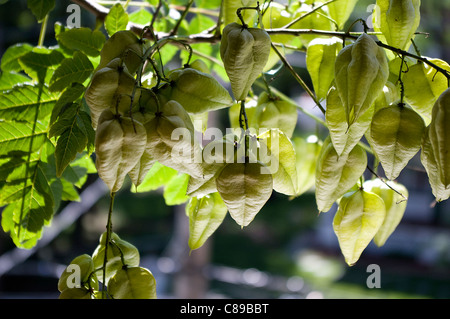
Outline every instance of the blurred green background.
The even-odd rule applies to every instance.
[[[183,205],[167,206],[162,196],[162,189],[147,193],[137,194],[130,192],[126,186],[116,197],[113,219],[114,230],[124,239],[137,246],[141,254],[141,264],[151,270],[157,279],[159,298],[410,298],[450,298],[450,206],[446,201],[432,207],[433,197],[418,155],[402,173],[398,181],[407,187],[410,195],[406,213],[400,225],[385,245],[379,248],[371,243],[355,266],[349,267],[345,264],[332,228],[335,206],[331,211],[317,215],[313,190],[295,200],[276,193],[248,227],[241,229],[229,216],[205,246],[189,254],[188,239],[188,222]],[[86,207],[65,205],[56,217],[52,227],[46,230],[50,235],[31,251],[16,250],[8,236],[0,230],[0,298],[58,298],[57,283],[59,275],[73,258],[84,253],[91,254],[97,245],[100,234],[104,231],[109,200],[103,185],[92,175],[84,188],[93,187],[82,193],[93,201]],[[422,0],[422,19],[420,31],[430,33],[429,37],[422,35],[415,39],[423,55],[450,61],[450,1]],[[26,5],[26,0],[0,0],[0,57],[10,45],[21,42],[37,44],[40,27]],[[281,71],[271,83],[282,92],[290,96],[306,109],[318,116],[322,116],[320,112],[303,93],[287,71]],[[64,23],[67,18],[66,8],[70,1],[58,1],[51,15],[45,43],[50,46],[55,44],[52,26],[56,21]],[[328,133],[300,112],[296,134],[306,136],[317,131],[322,139]],[[381,288],[367,289],[366,281],[370,273],[366,268],[371,264],[378,264],[381,270]],[[310,81],[305,69],[304,53],[298,52],[288,58],[301,76]],[[370,18],[373,1],[360,0],[352,18]],[[95,26],[95,19],[89,12],[82,10],[82,26]],[[227,112],[216,111],[217,125],[224,128],[228,125]],[[56,231],[54,239],[51,235],[51,229]]]

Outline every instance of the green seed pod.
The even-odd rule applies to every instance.
[[[186,213],[189,218],[189,237],[188,244],[191,250],[191,251],[202,247],[206,241],[217,229],[222,224],[227,212],[227,208],[219,194],[216,192],[199,198],[195,197],[191,197],[191,198],[186,206]]]
[[[389,68],[385,53],[368,34],[363,33],[357,40],[340,51],[337,57],[335,67],[335,79],[336,87],[346,110],[347,125],[351,125],[370,108],[383,89],[389,75]]]
[[[374,107],[372,106],[368,109],[349,127],[348,126],[346,120],[346,114],[344,106],[335,87],[331,87],[328,93],[326,104],[326,110],[325,117],[330,137],[336,152],[339,156],[348,154],[361,139],[368,130],[370,126],[374,112]]]
[[[447,188],[442,181],[441,177],[440,168],[436,159],[430,139],[429,133],[430,125],[425,130],[422,146],[421,155],[421,161],[427,173],[432,192],[435,197],[437,202],[440,202],[446,200],[450,197],[450,188]]]
[[[367,155],[364,149],[357,144],[349,153],[339,156],[336,152],[328,135],[323,144],[316,168],[316,175],[315,190],[317,206],[320,212],[326,212],[330,210],[334,202],[344,195],[348,190],[356,184],[364,172],[367,166]]]
[[[143,45],[137,36],[132,31],[126,30],[122,30],[113,34],[105,43],[100,54],[100,62],[97,68],[99,70],[105,67],[113,60],[120,57],[130,73],[131,74],[135,74],[139,66],[140,66],[143,54]]]
[[[335,62],[339,51],[342,47],[342,40],[335,37],[333,37],[328,39],[316,38],[309,43],[306,56],[306,64],[308,72],[311,78],[316,96],[320,100],[325,99],[334,79],[335,67]]]
[[[291,140],[294,146],[296,157],[297,184],[297,188],[295,196],[299,196],[303,194],[309,190],[314,186],[315,182],[315,178],[316,164],[318,160],[322,146],[318,139],[316,135],[312,135],[305,139],[301,137],[296,137]]]
[[[68,268],[71,266],[77,266],[79,271],[80,281],[80,285],[82,286],[88,281],[89,277],[94,270],[94,263],[92,257],[86,254],[83,254],[73,259],[68,266],[61,275],[58,282],[58,291],[62,292],[67,289],[71,290],[72,288],[68,288],[67,284],[70,276],[74,275],[73,269]]]
[[[140,260],[140,255],[138,250],[135,246],[119,237],[116,233],[112,232],[107,251],[106,280],[107,284],[109,280],[116,272],[124,267],[135,267],[139,266]],[[105,252],[107,235],[105,231],[100,237],[99,244],[96,248],[92,256],[93,262],[96,269],[103,267]],[[97,280],[102,281],[103,279],[103,271],[96,271]]]
[[[125,177],[136,165],[144,152],[147,142],[147,133],[142,123],[127,117],[116,117],[109,108],[102,113],[99,119],[99,125],[96,134],[95,141],[96,163],[97,170],[100,177],[110,189],[111,193],[117,192],[122,186]]]
[[[348,193],[342,197],[339,203],[339,207],[333,221],[333,229],[338,239],[342,254],[344,255],[346,263],[350,266],[354,265],[360,257],[363,251],[368,245],[377,233],[382,225],[385,218],[386,212],[385,205],[381,197],[373,193],[361,189],[354,192]]]
[[[231,163],[226,165],[221,171],[216,180],[217,190],[225,203],[232,218],[242,227],[249,225],[256,215],[269,199],[272,193],[273,185],[272,175],[269,173],[263,164],[258,163]]]
[[[98,118],[105,109],[112,109],[114,112],[122,115],[129,114],[131,102],[131,97],[135,83],[135,79],[128,71],[126,67],[122,67],[120,58],[118,58],[113,60],[105,67],[95,72],[85,94],[85,99],[91,113],[91,119],[93,128],[96,129],[98,124]],[[135,101],[139,100],[139,90],[136,90]]]
[[[177,170],[182,173],[186,173],[194,177],[203,177],[204,173],[204,169],[201,163],[201,149],[194,137],[194,128],[189,115],[183,107],[177,102],[172,100],[164,104],[160,104],[159,112],[155,107],[150,107],[144,114],[145,121],[143,122],[147,136],[147,140],[145,154],[162,164]]]
[[[85,288],[69,288],[62,291],[59,297],[59,299],[92,299],[92,295],[91,295],[90,291]]]
[[[249,121],[249,126],[255,129],[260,134],[264,133],[264,131],[277,128],[285,134],[289,138],[292,136],[296,126],[298,117],[297,108],[294,104],[276,97],[271,97],[266,92],[262,92],[258,99],[257,105]]]
[[[266,31],[256,28],[247,28],[237,23],[233,22],[225,26],[222,36],[220,47],[220,54],[227,74],[229,78],[233,95],[237,101],[244,101],[255,80],[259,77],[265,66],[269,56],[271,45],[271,40]]]
[[[374,193],[381,197],[385,205],[386,215],[382,225],[374,237],[374,243],[380,247],[384,245],[387,240],[397,227],[399,224],[403,216],[406,209],[407,203],[408,191],[404,185],[392,181],[388,181],[386,186],[384,182],[377,178],[378,179],[371,180],[364,182],[363,187],[365,191]]]
[[[423,117],[427,125],[431,122],[432,112],[433,107],[439,97],[448,87],[448,81],[446,77],[427,64],[420,62],[409,67],[407,71],[403,76],[404,89],[406,102]],[[438,59],[428,59],[429,61],[450,72],[450,66],[445,61]]]
[[[154,276],[148,269],[141,267],[129,267],[118,270],[110,280],[108,286],[108,293],[115,299],[157,299],[156,290],[156,282]]]
[[[349,18],[354,9],[355,6],[358,0],[338,0],[336,1],[328,4],[327,7],[331,18],[337,23],[340,30],[344,30],[345,24]]]
[[[439,171],[441,181],[446,188],[449,188],[450,184],[450,88],[443,92],[434,105],[432,112],[432,120],[429,127],[429,137]]]
[[[382,32],[382,34],[377,36],[381,41],[390,45],[391,46],[407,51],[411,45],[411,41],[414,37],[417,29],[420,24],[420,0],[377,0],[373,17],[374,17],[374,30],[377,32]]]
[[[230,95],[226,89],[211,75],[192,68],[185,68],[171,72],[168,78],[170,85],[166,87],[159,93],[165,96],[168,100],[172,100],[176,101],[182,105],[188,113],[198,114],[213,110],[221,109],[232,105],[233,101]]]
[[[397,178],[399,174],[420,149],[422,142],[422,138],[425,127],[424,119],[407,105],[400,103],[395,103],[390,106],[379,110],[373,117],[370,132],[370,143],[383,168],[388,179],[393,180]]]

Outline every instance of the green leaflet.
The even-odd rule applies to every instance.
[[[273,181],[273,189],[278,192],[288,195],[295,195],[297,192],[297,184],[298,186],[296,163],[296,155],[294,147],[290,139],[281,131],[277,129],[272,129],[258,136],[258,137],[267,147],[270,152],[270,162],[264,162],[272,173]]]
[[[65,57],[62,53],[55,49],[50,49],[43,47],[37,47],[19,57],[18,61],[21,67],[27,75],[41,84],[49,82],[53,74]]]
[[[60,65],[55,71],[52,76],[50,80],[50,84],[49,91],[62,91],[68,87],[73,83],[78,83],[83,84],[93,72],[94,68],[92,64],[85,54],[79,51],[76,51],[72,58],[67,58],[62,61]]]
[[[382,198],[375,194],[361,189],[354,192],[348,193],[341,198],[338,210],[333,221],[333,229],[338,239],[342,254],[344,255],[346,263],[351,266],[357,262],[361,254],[377,233],[381,226],[387,212]]]
[[[357,144],[349,153],[341,156],[337,154],[334,148],[330,137],[327,137],[323,143],[320,155],[317,163],[316,172],[316,181],[315,185],[316,199],[317,206],[320,212],[325,212],[330,210],[334,202],[342,196],[352,187],[356,184],[366,168],[367,164],[367,156],[365,150]]]
[[[390,180],[396,179],[405,166],[420,149],[422,136],[426,125],[420,115],[406,105],[399,103],[395,103],[388,107],[380,109],[373,117],[370,132],[370,143],[384,170],[387,178]]]
[[[154,276],[148,269],[141,267],[130,267],[128,268],[118,270],[110,280],[108,286],[108,292],[114,299],[156,299],[156,282]]]
[[[38,22],[42,21],[49,12],[54,8],[55,4],[55,0],[27,0],[27,5],[28,7],[32,12],[36,18]]]
[[[165,186],[163,196],[165,200],[166,205],[170,206],[183,204],[189,200],[189,196],[186,195],[189,179],[189,174],[178,174],[171,179]]]
[[[316,96],[320,100],[325,99],[334,79],[335,67],[335,61],[338,53],[342,46],[342,40],[335,37],[333,37],[328,39],[316,38],[309,43],[306,56],[306,64],[308,72],[311,78]]]
[[[47,116],[51,113],[54,104],[58,99],[60,95],[49,92],[45,86],[42,87],[38,85],[24,85],[15,87],[11,90],[0,95],[0,118],[5,120],[34,122],[36,117],[39,120],[45,120]]]
[[[328,129],[334,148],[339,156],[344,155],[351,151],[358,142],[359,142],[370,126],[374,112],[374,107],[372,106],[349,127],[346,121],[346,114],[344,106],[335,87],[332,87],[329,91],[326,102],[326,107],[327,105],[325,116]]]
[[[172,178],[177,175],[177,171],[174,169],[163,165],[156,161],[149,170],[145,176],[142,182],[136,188],[132,186],[132,191],[139,192],[146,192],[155,190],[169,183]]]
[[[128,19],[128,15],[121,4],[117,3],[111,7],[109,11],[109,12],[105,18],[104,24],[106,30],[110,36],[117,32],[118,31],[124,30],[127,28],[129,17]]]
[[[363,185],[363,190],[374,193],[381,197],[385,205],[386,211],[386,215],[382,225],[374,237],[374,243],[379,247],[383,246],[388,238],[395,230],[399,224],[404,214],[407,205],[408,191],[404,185],[388,180],[387,185],[379,179],[377,179],[366,181]]]
[[[99,55],[105,41],[105,37],[101,31],[97,30],[91,30],[90,28],[82,27],[80,28],[68,29],[63,32],[58,33],[56,36],[57,41],[61,44],[66,48],[73,51],[79,50],[83,52],[89,56],[95,57]]]
[[[36,151],[41,148],[43,143],[47,140],[47,127],[38,122],[34,125],[26,122],[4,121],[0,121],[0,155],[4,156],[9,154],[12,155],[17,154],[31,153]]]
[[[188,244],[191,250],[191,251],[202,247],[206,241],[217,229],[222,224],[227,212],[227,208],[219,194],[216,192],[202,197],[191,197],[191,198],[186,206],[186,213],[189,218],[189,239]]]

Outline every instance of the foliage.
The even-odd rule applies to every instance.
[[[150,271],[139,266],[139,251],[112,231],[111,221],[115,196],[129,177],[133,192],[148,192],[163,187],[166,205],[186,204],[186,214],[190,221],[189,249],[199,249],[221,224],[227,212],[242,227],[248,226],[270,198],[273,191],[293,198],[314,190],[318,212],[328,212],[335,203],[339,206],[332,225],[347,263],[353,266],[371,241],[382,247],[400,222],[407,204],[407,186],[394,181],[419,151],[437,202],[449,199],[449,177],[448,124],[450,67],[446,61],[421,56],[414,41],[420,22],[420,0],[389,1],[377,0],[374,12],[374,34],[370,33],[363,20],[349,21],[357,1],[289,1],[285,5],[276,1],[202,0],[146,1],[140,9],[132,11],[129,2],[119,2],[108,8],[80,0],[98,19],[97,26],[73,28],[58,21],[54,26],[56,46],[44,46],[42,31],[37,47],[23,42],[10,46],[1,57],[0,98],[0,203],[3,208],[1,224],[17,247],[28,249],[36,245],[63,201],[75,201],[89,174],[97,174],[110,189],[111,200],[106,231],[92,255],[85,254],[74,259],[60,278],[61,298],[156,298],[155,279]],[[298,111],[308,112],[272,87],[266,76],[275,74],[286,69],[323,112],[325,121],[310,116],[328,129],[328,136],[311,135],[308,140],[296,133]],[[28,6],[44,31],[56,1],[28,0]],[[312,83],[311,88],[287,61],[286,55],[294,51],[306,52],[306,68]],[[224,134],[208,126],[207,119],[227,108],[231,129]],[[68,287],[72,269],[78,269],[79,285]],[[361,21],[365,32],[350,32]],[[373,180],[364,181],[365,170],[373,174]],[[368,161],[368,152],[377,160],[372,167]],[[386,179],[376,173],[379,165],[383,169]]]

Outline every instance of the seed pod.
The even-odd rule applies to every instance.
[[[117,192],[122,186],[125,177],[133,168],[137,164],[145,149],[147,142],[147,133],[143,125],[139,122],[126,117],[116,117],[109,108],[102,113],[99,119],[99,125],[96,134],[95,141],[96,163],[97,170],[100,177],[105,183],[112,193]]]
[[[316,96],[319,100],[325,99],[334,79],[335,67],[335,62],[339,51],[342,47],[342,40],[335,37],[333,37],[328,39],[316,38],[309,43],[306,56],[306,64],[308,72],[311,78]]]
[[[346,119],[349,126],[367,111],[382,91],[389,75],[389,68],[385,53],[368,34],[363,33],[357,40],[340,51],[337,57],[335,67],[335,79],[336,87],[346,110]]]
[[[147,136],[147,140],[145,154],[162,164],[177,170],[182,173],[186,173],[195,177],[201,177],[205,174],[200,159],[201,155],[201,151],[200,147],[194,138],[194,129],[189,115],[183,107],[177,102],[173,100],[161,105],[159,111],[155,106],[150,105],[144,113],[144,124]]]
[[[176,101],[182,105],[188,113],[197,114],[203,113],[209,111],[216,110],[231,106],[233,102],[230,95],[226,89],[211,75],[192,68],[185,68],[171,72],[168,78],[171,84],[159,93],[165,96],[168,100],[172,100]]]
[[[374,15],[374,30],[377,32],[381,32],[383,33],[377,36],[380,40],[394,47],[408,51],[415,33],[420,23],[420,0],[377,0],[376,3]]]
[[[261,160],[267,167],[272,174],[273,182],[273,189],[280,193],[291,196],[297,194],[297,184],[298,186],[296,163],[296,153],[292,142],[281,130],[273,129],[257,136],[259,143],[265,143],[262,145],[267,146],[268,154],[270,154],[267,160]]]
[[[315,190],[317,206],[320,212],[325,212],[330,210],[335,201],[341,197],[352,187],[356,184],[366,168],[367,164],[367,155],[364,149],[357,144],[349,153],[339,156],[336,152],[331,141],[331,137],[327,137],[323,144],[316,168],[316,175]]]
[[[339,203],[339,207],[333,221],[333,229],[338,239],[342,254],[344,255],[346,263],[351,266],[355,264],[358,260],[363,251],[378,232],[382,224],[386,214],[385,206],[383,200],[376,194],[361,189],[354,192],[348,193],[342,197]]]
[[[88,281],[89,277],[94,270],[94,263],[92,257],[86,254],[83,254],[73,259],[68,266],[61,275],[58,282],[58,291],[62,292],[67,289],[74,289],[74,287],[68,288],[68,281],[70,280],[69,276],[70,277],[74,275],[73,269],[69,268],[71,265],[77,267],[79,276],[80,285],[82,286]]]
[[[244,101],[254,82],[259,76],[263,70],[267,62],[269,56],[271,45],[271,39],[267,32],[261,29],[255,28],[247,28],[237,23],[233,22],[224,27],[220,48],[220,54],[227,74],[229,78],[233,95],[237,101]]]
[[[127,68],[122,66],[119,58],[113,60],[105,67],[95,72],[85,94],[85,99],[91,113],[92,128],[97,129],[98,118],[105,109],[112,109],[115,114],[120,114],[122,115],[129,114],[131,102],[131,97],[135,83],[134,77],[128,72]],[[139,90],[136,90],[135,101],[139,100]]]
[[[120,57],[127,68],[130,74],[134,74],[140,65],[143,54],[143,44],[133,32],[128,30],[122,30],[113,34],[105,43],[100,54],[100,62],[97,68],[99,70],[105,67],[113,60]]]
[[[437,165],[439,169],[440,179],[445,188],[449,188],[450,184],[450,88],[443,92],[434,105],[432,113],[432,120],[429,127],[429,137]]]
[[[440,202],[446,200],[450,197],[450,188],[446,188],[444,184],[441,179],[440,168],[436,159],[430,139],[429,133],[430,125],[425,130],[422,146],[421,155],[421,161],[427,173],[432,192],[435,197],[437,202]]]
[[[349,18],[354,9],[355,6],[358,0],[337,0],[337,1],[330,3],[327,5],[330,16],[337,23],[340,30],[344,30],[345,24]]]
[[[156,282],[154,276],[148,269],[141,267],[129,267],[118,270],[110,280],[108,286],[108,293],[115,299],[157,299],[156,290]]]
[[[292,136],[296,126],[298,117],[297,108],[294,104],[276,97],[271,97],[266,92],[262,92],[258,99],[257,105],[249,121],[249,126],[255,129],[260,134],[267,130],[278,128],[289,138]]]
[[[191,198],[186,206],[186,213],[189,218],[189,237],[188,244],[191,250],[191,251],[202,247],[206,241],[217,229],[222,224],[227,212],[227,208],[219,194],[216,192],[199,198],[195,197],[191,197]]]
[[[120,238],[116,233],[112,232],[107,251],[106,280],[106,285],[109,280],[116,272],[124,267],[135,267],[139,266],[140,256],[138,249],[130,243]],[[92,256],[93,262],[96,270],[103,267],[106,245],[106,231],[100,236],[99,244],[96,248]],[[96,272],[97,278],[100,282],[103,280],[103,272]]]
[[[259,163],[231,163],[226,165],[221,171],[216,180],[217,190],[225,203],[232,218],[242,227],[249,225],[256,215],[266,203],[272,194],[273,184],[272,176],[267,170],[263,164]]]
[[[403,82],[406,102],[423,117],[427,125],[431,122],[432,110],[434,105],[439,97],[448,87],[448,81],[446,77],[427,64],[418,61],[417,63],[409,67],[407,71],[403,76]],[[445,61],[438,59],[429,59],[429,61],[450,72],[450,66]]]
[[[83,287],[84,288],[69,288],[62,291],[59,297],[59,299],[92,299],[92,297],[90,291]]]
[[[316,135],[312,135],[305,139],[301,137],[296,137],[291,140],[294,146],[296,157],[297,184],[297,188],[295,196],[299,196],[303,194],[314,186],[315,182],[315,178],[316,164],[318,160],[320,153],[321,148],[321,144],[318,139]]]
[[[379,110],[373,117],[370,132],[370,143],[384,170],[387,178],[390,180],[396,179],[402,170],[420,149],[422,143],[421,139],[425,128],[425,124],[422,118],[413,110],[409,106],[402,103],[395,103],[390,106]]]
[[[374,112],[374,106],[372,106],[368,109],[349,127],[346,121],[346,114],[344,106],[335,87],[331,87],[328,93],[326,104],[326,110],[325,117],[330,137],[336,152],[339,156],[348,154],[361,139],[369,128],[371,123]]]
[[[380,196],[384,203],[386,211],[386,215],[382,225],[374,237],[374,243],[380,247],[384,245],[386,241],[398,226],[403,216],[406,209],[407,203],[408,191],[404,185],[388,180],[387,185],[379,179],[377,179],[366,181],[363,185],[363,189],[368,192],[371,192]]]

